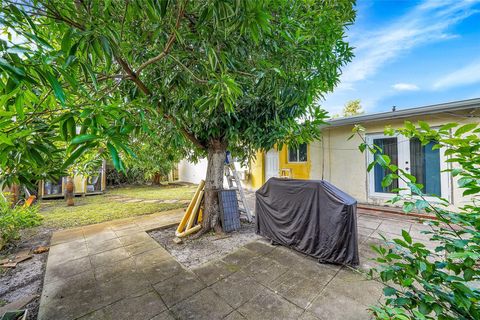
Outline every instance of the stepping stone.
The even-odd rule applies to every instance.
[[[127,203],[135,203],[142,202],[145,200],[141,199],[133,199],[125,201]]]

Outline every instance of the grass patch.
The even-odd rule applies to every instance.
[[[108,190],[108,194],[113,195],[117,195],[125,197],[142,199],[151,200],[170,200],[174,199],[185,200],[189,200],[192,198],[197,187],[196,185],[189,185],[187,186],[130,186],[112,189]]]
[[[125,203],[114,200],[105,195],[94,195],[96,196],[80,197],[75,198],[75,206],[71,207],[67,207],[64,199],[56,200],[45,200],[41,202],[41,209],[39,214],[43,216],[43,226],[49,228],[60,229],[93,224],[118,219],[143,215],[157,212],[186,207],[188,204],[176,203]],[[180,187],[172,187],[127,187],[113,190],[120,193],[115,193],[127,197],[132,197],[144,199],[152,199],[147,197],[156,197],[154,199],[164,200],[173,199],[191,199],[195,190],[196,186]],[[140,198],[140,194],[148,196]],[[109,190],[108,194],[114,193]]]

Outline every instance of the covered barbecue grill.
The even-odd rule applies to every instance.
[[[357,239],[356,200],[327,181],[321,180],[314,181],[306,180],[271,178],[256,192],[256,233],[265,237],[276,243],[286,246],[316,258],[321,262],[350,265],[354,266],[359,264],[358,244]]]

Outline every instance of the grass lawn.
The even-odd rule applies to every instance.
[[[58,229],[93,224],[118,219],[143,215],[163,211],[179,208],[186,207],[188,204],[176,203],[126,203],[117,201],[112,199],[107,196],[109,194],[117,194],[127,197],[147,199],[156,199],[161,200],[178,199],[182,200],[191,199],[195,190],[196,186],[181,187],[165,186],[155,187],[140,187],[136,186],[116,189],[112,192],[108,191],[103,195],[94,195],[86,197],[79,197],[75,198],[75,206],[71,207],[67,207],[64,199],[54,200],[42,200],[40,213],[43,217],[43,226],[49,228]]]
[[[144,199],[149,200],[169,200],[174,199],[185,200],[189,200],[192,198],[195,191],[197,187],[196,185],[180,186],[132,186],[117,188],[112,189],[107,191],[109,195],[117,195],[132,198]]]

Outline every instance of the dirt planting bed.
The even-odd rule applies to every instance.
[[[191,268],[212,260],[217,259],[233,251],[247,243],[260,238],[255,232],[255,223],[242,222],[240,230],[222,235],[208,234],[196,239],[189,238],[183,239],[183,243],[177,244],[172,241],[175,236],[175,227],[166,229],[149,232],[150,236],[152,237],[164,247],[181,263],[186,267]]]
[[[44,274],[48,252],[37,254],[33,254],[32,258],[18,263],[15,268],[0,268],[0,306],[13,302],[31,295],[37,296],[22,309],[28,309],[28,315],[27,319],[36,319],[38,312],[40,297],[42,290]],[[0,251],[0,259],[11,258],[19,252],[32,251],[40,246],[48,246],[50,239],[52,233],[48,230],[39,231],[37,228],[37,232],[33,235],[26,234],[22,235],[22,240]]]

